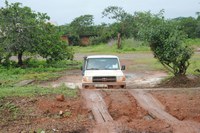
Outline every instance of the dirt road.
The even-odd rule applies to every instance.
[[[142,70],[138,71],[131,69],[131,66],[135,65],[130,58],[138,59],[143,58],[147,58],[153,56],[148,53],[143,55],[125,54],[120,56],[122,63],[129,66],[125,72],[127,80],[127,90],[81,90],[81,70],[75,70],[66,72],[66,76],[64,76],[53,82],[47,82],[41,85],[45,86],[49,86],[57,87],[64,84],[71,88],[80,88],[82,97],[85,102],[87,108],[92,111],[94,122],[95,120],[95,126],[88,130],[91,132],[100,133],[113,133],[130,132],[139,133],[143,132],[148,133],[200,133],[200,105],[198,104],[200,99],[200,88],[193,88],[189,90],[192,92],[187,92],[180,95],[174,93],[175,89],[178,92],[182,90],[178,88],[163,88],[152,88],[162,80],[162,79],[167,77],[167,73],[162,71],[157,71],[150,69],[145,69],[149,66],[145,66]],[[84,55],[80,54],[75,57],[77,60],[81,60]],[[177,105],[183,105],[176,108],[171,108],[174,103]],[[165,97],[166,91],[170,97],[172,96],[176,98],[169,97]],[[187,112],[181,111],[183,109],[187,110]],[[194,108],[190,108],[191,105],[197,105],[192,107]],[[185,115],[187,115],[186,120],[181,118],[185,118]],[[181,100],[184,99],[183,94],[186,98],[186,100]],[[191,95],[192,96],[187,98],[187,95]],[[140,67],[141,63],[137,66]],[[195,94],[191,93],[195,91]]]
[[[84,98],[86,102],[87,107],[92,110],[93,115],[96,122],[96,126],[92,129],[92,132],[97,133],[112,133],[116,132],[114,128],[113,121],[113,119],[109,113],[107,109],[107,107],[102,97],[100,92],[95,90],[81,90],[81,93]]]
[[[200,124],[195,122],[191,122],[181,121],[171,115],[165,111],[165,107],[156,99],[149,93],[146,92],[142,90],[129,90],[129,91],[137,100],[140,105],[146,110],[150,113],[154,115],[156,117],[164,121],[165,121],[171,125],[172,125],[174,133],[198,133],[200,130]]]
[[[111,133],[109,132],[115,133],[127,131],[144,132],[156,132],[171,133],[169,132],[178,133],[199,133],[200,129],[200,124],[196,122],[192,121],[182,121],[176,118],[167,112],[165,110],[165,106],[160,103],[159,101],[146,91],[140,89],[136,90],[128,89],[130,90],[111,90],[113,91],[107,90],[81,90],[87,104],[87,107],[92,110],[96,122],[96,126],[93,128],[93,132],[104,133]]]

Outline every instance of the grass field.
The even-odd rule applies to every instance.
[[[64,97],[77,97],[77,91],[79,90],[75,89],[69,89],[65,86],[64,85],[57,88],[51,88],[41,87],[34,85],[28,85],[30,86],[18,87],[4,87],[0,88],[0,99],[7,97],[31,97],[43,95],[50,94],[55,94],[59,95],[62,94],[66,96]]]
[[[43,81],[52,80],[57,78],[63,75],[63,71],[80,68],[81,63],[76,61],[65,61],[55,62],[51,64],[47,64],[46,62],[42,61],[33,60],[26,64],[26,68],[17,68],[12,66],[8,68],[0,66],[0,98],[10,96],[31,96],[47,94],[56,93],[63,93],[67,95],[75,95],[75,92],[68,89],[64,87],[57,89],[49,88],[45,88],[39,87],[35,85],[31,85],[20,87],[15,86],[15,84],[21,81],[30,79],[35,81],[37,83]],[[74,47],[76,53],[91,53],[110,54],[114,54],[118,55],[123,54],[134,54],[139,58],[134,58],[133,61],[138,66],[133,65],[129,68],[140,71],[148,69],[149,70],[162,70],[166,71],[162,65],[152,56],[148,56],[150,53],[151,55],[150,48],[145,43],[133,40],[134,39],[126,39],[128,40],[123,40],[122,45],[122,49],[117,50],[116,46],[116,42],[113,42],[113,45],[103,44],[85,47]],[[199,75],[199,73],[194,71],[197,69],[200,69],[200,53],[195,53],[190,60],[190,65],[188,69],[187,74]],[[196,48],[200,46],[200,39],[190,39],[186,41],[188,45],[192,46],[192,47]],[[146,54],[147,56],[142,56]]]
[[[200,69],[200,53],[195,53],[197,54],[194,54],[190,60],[190,65],[187,71],[187,74],[192,74],[199,75],[199,72],[194,71],[197,69]]]
[[[34,61],[27,65],[31,65],[27,68],[19,68],[11,67],[7,68],[2,66],[0,68],[0,99],[4,97],[19,96],[28,96],[28,97],[32,96],[48,94],[54,94],[58,93],[59,94],[63,94],[71,96],[75,96],[76,90],[70,90],[64,86],[60,87],[56,89],[50,88],[43,88],[36,85],[29,85],[22,87],[17,86],[16,84],[24,80],[34,80],[35,84],[43,81],[52,80],[57,78],[63,75],[63,71],[66,71],[72,69],[76,69],[80,67],[80,63],[75,61],[69,61],[53,62],[56,64],[48,64],[48,66],[45,62],[41,61]]]
[[[115,41],[111,43],[104,44],[104,43],[96,45],[92,45],[85,47],[76,46],[74,47],[75,53],[129,53],[134,52],[149,51],[150,49],[146,43],[139,41],[137,41],[133,39],[125,39],[127,40],[122,40],[122,47],[121,49],[117,49],[117,42]]]
[[[80,47],[78,46],[74,47],[75,53],[85,53],[104,54],[117,54],[115,55],[121,54],[125,54],[127,53],[132,54],[130,53],[138,54],[147,53],[151,51],[150,48],[147,43],[141,42],[142,41],[137,41],[133,39],[127,39],[122,41],[122,49],[117,50],[117,41],[113,42],[113,45],[105,44],[94,45],[85,47]],[[145,58],[134,59],[135,63],[140,64],[146,64],[149,68],[149,70],[165,70],[165,69],[156,59],[148,57],[143,57]],[[194,71],[197,69],[200,69],[200,54],[196,53],[194,53],[194,54],[190,60],[190,65],[187,71],[187,74],[193,74],[198,75],[199,73]],[[200,39],[187,39],[186,41],[185,39],[185,44],[191,47],[195,50],[195,49],[200,47]],[[143,68],[142,66],[138,68],[138,67],[131,66],[135,69],[142,70]]]

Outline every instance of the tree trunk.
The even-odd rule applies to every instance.
[[[22,57],[23,53],[24,52],[20,52],[19,54],[18,52],[18,65],[21,66],[23,65]]]
[[[117,48],[120,49],[121,47],[121,35],[122,34],[118,33],[118,39]]]

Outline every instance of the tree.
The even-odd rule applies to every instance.
[[[118,49],[122,48],[121,47],[121,36],[125,36],[130,34],[126,31],[130,31],[128,30],[133,27],[129,27],[132,26],[133,22],[129,22],[131,21],[130,20],[132,21],[133,16],[132,15],[124,11],[123,8],[115,6],[110,6],[106,8],[105,8],[103,12],[102,13],[103,17],[109,17],[107,18],[116,20],[115,26],[117,26],[117,29],[115,29],[118,33],[117,32],[118,44]]]
[[[178,17],[180,18],[172,19],[177,22],[179,26],[180,25],[181,26],[181,30],[185,32],[188,36],[190,38],[196,38],[197,36],[196,27],[197,29],[197,22],[198,22],[195,18],[191,17]]]
[[[192,54],[193,53],[191,49],[185,45],[183,45],[183,42],[186,37],[184,33],[180,30],[179,26],[172,22],[164,19],[162,12],[156,15],[153,15],[149,13],[143,15],[144,17],[140,19],[143,20],[144,24],[140,22],[140,36],[141,36],[149,42],[150,46],[155,58],[157,58],[161,64],[176,76],[183,75],[185,75],[187,69],[189,65],[189,59],[191,58]],[[148,21],[151,23],[146,23]]]
[[[64,28],[65,26],[64,30],[65,34],[67,34],[69,41],[70,45],[80,45],[80,36],[91,35],[95,35],[96,33],[96,32],[93,20],[93,15],[82,15],[78,17],[73,20],[69,25],[65,25]]]
[[[111,25],[103,23],[100,25],[95,26],[95,33],[96,37],[91,38],[91,43],[94,44],[99,44],[103,42],[104,43],[106,43],[111,39],[116,37],[116,33],[114,32],[117,30],[113,30],[115,26],[116,27],[118,27],[114,24]]]
[[[137,31],[138,31],[136,37],[137,35],[137,39],[144,41],[146,41],[148,35],[149,35],[147,31],[151,28],[150,27],[154,26],[160,23],[160,21],[163,17],[163,11],[161,11],[161,12],[157,14],[153,14],[149,11],[147,12],[135,12],[134,17],[136,27]]]
[[[113,19],[117,21],[117,22],[121,22],[127,18],[130,14],[129,14],[123,10],[123,8],[115,6],[110,6],[106,8],[105,8],[103,12],[102,13],[103,17],[108,17],[109,19]]]
[[[5,8],[1,8],[0,13],[1,36],[2,40],[2,44],[7,52],[9,53],[13,53],[18,55],[18,64],[21,65],[22,65],[22,56],[25,51],[32,48],[32,46],[31,44],[33,43],[31,37],[35,19],[37,16],[37,14],[33,13],[30,8],[26,7],[21,8],[20,6],[21,4],[20,3],[16,3],[9,5],[7,1],[5,2],[6,6]]]
[[[7,56],[16,55],[18,56],[18,65],[21,66],[23,65],[22,57],[25,51],[26,52],[33,53],[37,53],[43,55],[44,55],[43,53],[49,54],[49,56],[46,55],[43,57],[48,58],[51,56],[50,58],[58,59],[57,55],[54,56],[51,54],[60,49],[61,43],[60,37],[58,37],[58,31],[53,26],[46,22],[50,19],[46,14],[40,13],[36,13],[32,11],[29,7],[22,7],[22,3],[13,3],[9,4],[6,0],[5,4],[6,4],[5,8],[1,8],[0,11],[0,44],[4,50],[0,50]],[[52,49],[45,46],[53,46],[56,45],[53,50],[55,51],[47,52],[47,50]],[[40,52],[43,50],[45,52]],[[60,57],[59,55],[59,59],[61,59]]]
[[[94,30],[93,24],[94,26],[93,18],[94,20],[93,15],[83,15],[81,16],[76,18],[71,22],[70,26],[72,29],[72,33],[76,34],[77,35],[89,35],[93,33],[93,28]]]
[[[37,36],[41,38],[34,38],[37,39],[33,41],[35,41],[37,45],[33,51],[34,52],[38,54],[44,58],[47,59],[48,62],[60,60],[67,59],[72,60],[73,58],[73,53],[74,55],[73,49],[67,46],[66,43],[67,42],[62,41],[61,38],[62,33],[57,31],[60,30],[55,26],[49,23],[43,23],[43,26],[39,26],[41,27],[38,29]]]

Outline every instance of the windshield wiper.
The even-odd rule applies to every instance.
[[[99,70],[99,68],[88,68],[90,69],[86,69],[89,70]]]

